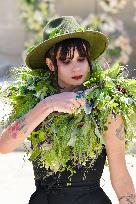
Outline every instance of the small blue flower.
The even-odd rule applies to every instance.
[[[57,134],[58,130],[58,128],[56,126],[54,129],[54,133]]]
[[[28,89],[24,89],[24,94],[27,94],[28,93]]]
[[[8,93],[7,97],[11,96],[12,95],[11,91],[10,93]]]
[[[76,94],[76,99],[80,99],[80,98],[84,97],[84,91],[77,91]]]
[[[93,106],[94,108],[94,104],[90,99],[90,102],[87,98],[86,100],[85,108],[85,112],[86,114],[90,114],[92,110]]]
[[[105,81],[103,80],[101,84],[102,88],[106,87],[105,86]]]
[[[40,146],[41,148],[42,142],[39,142],[37,145],[38,149]]]
[[[86,154],[84,153],[82,153],[82,158],[85,158],[86,156]]]
[[[51,144],[51,139],[49,137],[46,142],[47,144]]]
[[[81,167],[80,163],[78,162],[76,166],[77,166],[77,169],[80,169]]]

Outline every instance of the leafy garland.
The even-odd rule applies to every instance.
[[[26,150],[30,161],[35,161],[38,157],[38,165],[39,165],[51,171],[48,176],[54,173],[63,171],[67,169],[73,174],[76,166],[85,166],[88,161],[92,158],[92,165],[102,150],[104,142],[103,139],[103,132],[107,129],[106,122],[109,114],[116,118],[116,114],[121,114],[123,118],[124,122],[126,137],[126,148],[128,148],[128,144],[133,141],[136,137],[136,79],[129,79],[124,76],[124,67],[123,67],[116,63],[109,69],[105,70],[95,61],[93,64],[93,72],[89,75],[87,80],[83,84],[84,89],[78,89],[78,94],[86,99],[86,104],[79,109],[73,114],[62,113],[54,112],[47,117],[30,135],[27,139],[31,142],[32,146],[31,150]],[[6,113],[1,123],[4,126],[21,117],[31,109],[39,102],[47,96],[57,93],[56,89],[51,79],[51,71],[31,70],[25,66],[20,68],[13,68],[12,73],[17,80],[10,84],[4,89],[1,86],[1,98],[5,103],[5,105],[9,104],[11,106],[11,110],[7,117]],[[72,161],[72,165],[68,165],[68,161]]]

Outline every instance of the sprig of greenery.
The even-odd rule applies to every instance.
[[[126,150],[128,147],[128,143],[132,141],[136,136],[136,91],[136,79],[127,79],[122,75],[123,67],[116,63],[108,70],[104,70],[96,60],[93,64],[93,72],[89,75],[87,80],[83,84],[85,90],[80,90],[82,95],[86,100],[86,104],[79,109],[73,114],[61,113],[54,112],[47,117],[31,134],[27,139],[31,141],[32,149],[27,152],[30,161],[34,161],[38,159],[38,165],[50,170],[49,176],[50,175],[57,172],[61,172],[67,169],[71,172],[71,175],[75,173],[75,168],[81,166],[86,166],[86,163],[92,159],[92,165],[102,150],[104,142],[103,139],[103,133],[107,128],[106,124],[108,115],[112,114],[116,119],[116,115],[119,114],[123,117],[126,135]],[[6,99],[8,98],[8,103],[12,106],[12,110],[9,115],[8,123],[24,115],[42,99],[50,95],[57,93],[55,86],[50,79],[50,72],[37,71],[31,70],[25,66],[20,68],[14,68],[12,71],[13,77],[17,79],[11,84],[9,84],[5,90],[1,92],[1,98]],[[4,123],[7,119],[6,117],[3,119]],[[72,161],[72,165],[69,165],[69,161]]]

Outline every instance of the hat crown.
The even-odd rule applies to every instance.
[[[52,20],[50,20],[44,28],[43,33],[43,41],[47,40],[51,38],[55,38],[56,36],[68,33],[72,33],[76,31],[80,28],[82,27],[77,23],[77,22],[73,16],[61,16],[63,17],[56,18]]]
[[[91,61],[96,59],[103,53],[106,48],[108,44],[108,40],[106,36],[102,33],[97,31],[89,30],[83,27],[79,24],[78,23],[73,16],[63,16],[51,20],[47,23],[43,30],[43,42],[40,42],[36,47],[36,45],[29,49],[28,53],[25,60],[28,67],[32,69],[44,69],[48,70],[48,68],[46,64],[45,63],[45,55],[49,50],[49,49],[55,45],[55,44],[70,38],[80,38],[89,42],[90,46],[89,52],[90,54],[90,59]]]

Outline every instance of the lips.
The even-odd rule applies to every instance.
[[[78,75],[80,76],[76,76],[72,77],[72,79],[76,79],[77,80],[82,78],[82,75]]]

